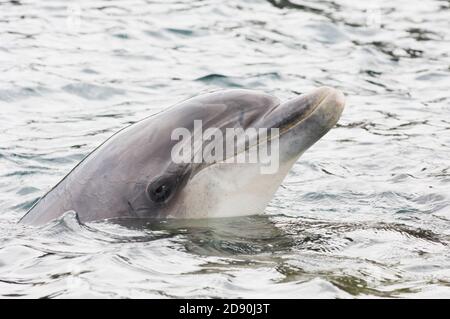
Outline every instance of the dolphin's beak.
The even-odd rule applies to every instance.
[[[320,101],[315,106],[313,110],[303,121],[307,122],[311,122],[317,125],[317,129],[321,128],[325,133],[333,127],[338,121],[343,111],[345,104],[345,97],[343,93],[339,90],[333,88],[327,87],[321,87],[310,93],[316,100]]]
[[[325,106],[341,113],[345,105],[345,97],[343,93],[339,90],[329,87],[324,86],[317,89],[310,93],[311,95],[316,96],[316,99],[320,101],[316,106],[315,109],[321,106]]]
[[[264,127],[277,127],[280,131],[280,135],[298,126],[303,122],[313,122],[320,127],[327,131],[336,124],[344,108],[345,102],[345,98],[343,93],[336,89],[324,86],[316,89],[308,93],[300,95],[282,104],[266,113],[263,118]]]

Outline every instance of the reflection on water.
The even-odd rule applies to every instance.
[[[69,6],[61,0],[40,2],[22,1],[0,1],[0,234],[0,292],[3,297],[289,297],[449,297],[450,269],[449,233],[450,133],[450,70],[448,18],[449,1],[381,1],[371,4],[348,0],[332,1],[271,0],[267,1],[173,1],[163,2],[141,1],[75,1]],[[32,228],[16,224],[25,211],[91,150],[118,129],[188,97],[211,89],[240,87],[265,91],[286,99],[321,85],[335,86],[347,93],[347,108],[338,126],[303,156],[290,173],[263,216],[208,220],[114,221],[80,225],[72,212],[44,227]]]

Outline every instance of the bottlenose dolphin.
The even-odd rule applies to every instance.
[[[262,212],[297,159],[336,124],[343,110],[345,102],[344,95],[338,90],[327,87],[321,87],[309,93],[300,95],[284,103],[275,97],[261,92],[241,89],[224,90],[205,94],[187,100],[120,130],[93,151],[26,213],[21,222],[33,225],[41,225],[59,217],[68,211],[75,211],[80,221],[85,222],[106,219],[129,218],[193,218],[220,217],[258,214]],[[190,131],[194,131],[194,121],[202,120],[204,129],[215,128],[222,130],[235,127],[248,128],[277,128],[277,148],[279,164],[276,171],[269,174],[262,174],[260,164],[233,163],[218,160],[213,162],[191,163],[178,163],[173,160],[173,148],[179,141],[172,139],[172,131],[177,128],[185,128]],[[258,145],[264,140],[256,136],[252,143],[247,143],[247,149]],[[238,156],[237,149],[231,156]]]

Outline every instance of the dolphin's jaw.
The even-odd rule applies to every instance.
[[[188,183],[183,191],[183,195],[180,201],[179,209],[175,210],[171,217],[180,218],[218,218],[254,215],[263,213],[267,205],[296,160],[291,158],[291,162],[283,163],[275,174],[261,174],[259,165],[253,164],[237,164],[219,163],[209,166],[194,176]]]

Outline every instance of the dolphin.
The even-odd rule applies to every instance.
[[[20,222],[31,225],[41,225],[58,218],[68,211],[75,211],[80,222],[129,218],[141,219],[156,218],[202,218],[253,215],[262,213],[293,165],[303,153],[323,136],[338,122],[344,108],[345,98],[341,91],[328,87],[320,87],[308,93],[299,95],[283,103],[276,97],[259,91],[235,89],[212,92],[188,99],[131,125],[114,134],[88,155],[26,213]],[[245,150],[265,144],[265,148],[277,138],[276,148],[270,151],[278,153],[276,171],[262,174],[261,163],[243,163],[233,162],[233,158],[239,156],[239,150],[235,149],[221,160],[194,162],[181,162],[173,160],[173,148],[181,141],[173,138],[173,129],[182,128],[194,133],[194,121],[201,121],[204,129],[213,128],[222,132],[228,128],[276,129],[276,134],[261,138],[260,132],[246,140]]]

